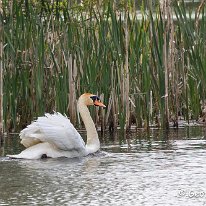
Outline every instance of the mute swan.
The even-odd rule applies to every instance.
[[[94,153],[99,150],[100,146],[98,135],[96,130],[95,125],[91,117],[87,106],[92,105],[103,107],[106,107],[100,100],[97,96],[89,93],[84,93],[86,94],[81,95],[78,101],[77,106],[85,126],[87,133],[87,141],[86,146],[82,138],[68,118],[59,113],[50,114],[46,114],[42,117],[38,117],[38,119],[33,122],[20,132],[21,143],[27,148],[19,154],[15,155],[6,155],[11,158],[34,159],[39,159],[43,157],[52,157],[50,158],[66,157],[71,158],[76,157],[85,156],[91,153]]]

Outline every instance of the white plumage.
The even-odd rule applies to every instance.
[[[44,117],[40,117],[26,128],[25,129],[21,131],[20,135],[21,143],[26,147],[32,146],[32,145],[36,143],[34,142],[39,140],[42,142],[47,142],[55,146],[60,149],[65,150],[80,150],[84,148],[85,144],[80,135],[71,123],[69,119],[61,114],[55,112],[54,114],[50,114],[46,113]],[[28,139],[31,142],[27,143]]]
[[[38,119],[33,122],[20,132],[21,143],[27,148],[18,155],[7,155],[10,157],[15,158],[34,159],[38,159],[45,155],[48,157],[56,158],[59,157],[66,157],[70,158],[89,155],[87,154],[91,153],[96,152],[100,147],[98,136],[87,106],[94,104],[99,106],[106,107],[99,100],[94,98],[96,96],[88,93],[82,95],[79,99],[78,103],[79,111],[85,125],[87,132],[87,146],[82,138],[68,118],[57,112],[54,112],[54,114],[50,114],[46,113],[44,117],[38,117]]]

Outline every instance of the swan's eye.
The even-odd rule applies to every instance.
[[[93,96],[89,97],[93,100],[93,102],[97,101],[100,102],[100,101],[99,97],[95,96]]]

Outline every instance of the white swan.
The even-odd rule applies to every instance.
[[[86,146],[82,138],[68,118],[59,113],[50,114],[46,114],[42,117],[38,117],[38,119],[33,122],[20,132],[21,143],[27,148],[19,154],[15,155],[6,155],[11,158],[34,159],[39,159],[43,157],[52,157],[50,158],[66,157],[71,158],[76,157],[85,156],[91,153],[94,153],[99,150],[100,146],[98,135],[96,130],[95,125],[91,117],[87,106],[92,105],[103,107],[106,107],[100,100],[97,96],[89,93],[84,93],[86,94],[81,95],[78,101],[77,106],[85,126],[87,133],[87,141]]]

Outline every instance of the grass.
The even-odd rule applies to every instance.
[[[15,0],[11,3],[3,0],[3,15],[1,21],[3,28],[3,110],[4,128],[8,131],[14,130],[18,131],[38,116],[54,110],[67,114],[75,125],[81,126],[76,110],[76,102],[81,93],[88,91],[100,95],[108,108],[104,111],[93,109],[91,111],[97,125],[101,125],[103,129],[110,127],[115,129],[119,125],[122,130],[127,129],[134,123],[139,127],[149,127],[150,125],[167,128],[172,120],[177,127],[180,116],[188,121],[192,119],[198,119],[202,114],[202,103],[205,99],[206,89],[205,29],[206,25],[204,4],[197,8],[186,8],[184,1],[180,2],[174,1],[170,6],[169,10],[164,9],[158,4],[146,9],[143,2],[138,11],[142,14],[140,19],[130,1],[125,4],[116,4],[112,1],[103,1],[102,5],[96,5],[94,1],[88,1],[82,6],[61,1],[51,4],[47,2],[41,3]],[[192,17],[192,11],[198,14],[195,21]]]

